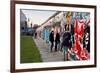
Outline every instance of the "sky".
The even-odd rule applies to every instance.
[[[31,10],[27,9],[29,10],[24,9],[20,10],[25,14],[26,18],[30,18],[29,19],[32,23],[33,25],[36,24],[40,25],[44,22],[55,13],[57,12],[55,11],[50,11],[36,10]]]

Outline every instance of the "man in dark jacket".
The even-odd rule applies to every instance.
[[[53,46],[54,42],[54,31],[51,31],[50,35],[49,36],[49,40],[51,43],[51,53],[52,51]]]
[[[62,46],[69,47],[70,49],[71,45],[71,36],[70,32],[65,32],[63,36],[63,39]]]
[[[63,39],[62,46],[64,50],[64,62],[67,58],[68,60],[68,57],[66,57],[68,53],[68,49],[70,49],[72,45],[71,40],[71,36],[70,32],[65,32],[63,36]]]
[[[57,45],[60,44],[60,35],[57,31],[55,41],[55,50],[56,52],[58,48]]]

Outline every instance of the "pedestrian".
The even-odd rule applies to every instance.
[[[67,60],[68,60],[68,50],[72,49],[71,48],[72,43],[71,42],[71,35],[69,31],[65,31],[63,37],[62,47],[64,51],[64,61]]]
[[[35,38],[37,38],[37,32],[35,32]]]
[[[52,49],[54,45],[54,31],[51,31],[50,35],[49,36],[49,40],[51,44],[51,48],[50,46],[51,49],[51,53],[52,51]]]
[[[58,47],[57,47],[59,43],[60,46],[60,34],[57,32],[59,31],[57,31],[55,39],[55,51],[57,51]]]

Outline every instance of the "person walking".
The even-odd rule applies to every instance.
[[[35,32],[35,38],[37,38],[37,32]]]
[[[68,60],[68,48],[70,51],[71,45],[71,35],[69,31],[65,31],[63,37],[62,47],[64,51],[64,61]]]
[[[59,43],[60,46],[60,35],[57,31],[55,39],[55,51],[57,51],[58,47],[57,47]]]
[[[49,40],[51,44],[51,48],[50,46],[51,49],[51,53],[52,51],[52,49],[54,45],[54,31],[51,31],[50,35],[49,36]]]

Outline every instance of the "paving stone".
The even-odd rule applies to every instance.
[[[35,40],[36,46],[37,46],[39,51],[40,51],[41,57],[43,62],[52,62],[63,61],[63,53],[59,51],[56,52],[55,53],[53,48],[53,52],[50,52],[50,45],[44,41],[44,40],[40,38],[36,39],[33,38],[34,42]]]

